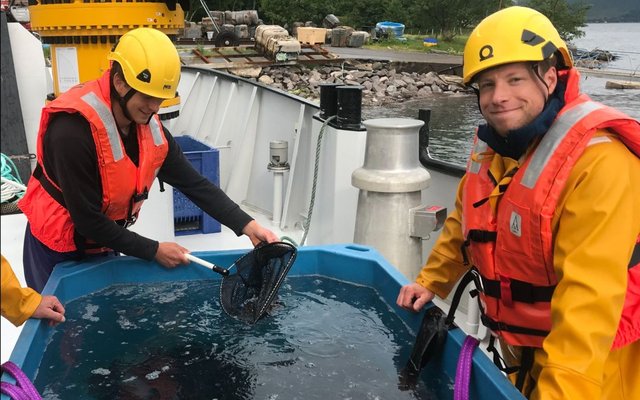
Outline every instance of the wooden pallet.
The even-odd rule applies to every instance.
[[[302,48],[297,60],[291,60],[284,62],[277,62],[258,52],[254,46],[223,47],[219,48],[215,47],[207,48],[203,50],[196,48],[191,49],[191,53],[195,56],[198,61],[194,62],[190,62],[182,55],[183,64],[188,64],[203,63],[214,68],[233,68],[249,66],[262,66],[285,65],[306,64],[336,62],[341,60],[340,58],[319,45],[302,44]]]

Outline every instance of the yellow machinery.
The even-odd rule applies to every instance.
[[[182,6],[174,0],[163,1],[152,0],[39,0],[39,4],[30,6],[31,29],[39,34],[43,44],[50,44],[53,76],[54,97],[77,84],[100,77],[109,66],[107,55],[121,35],[132,29],[140,27],[148,27],[158,29],[174,40],[178,30],[184,28],[184,14]],[[179,97],[163,102],[163,107],[172,107],[179,103]],[[174,116],[164,114],[165,120]]]

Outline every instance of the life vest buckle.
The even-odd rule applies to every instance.
[[[146,187],[142,193],[134,194],[133,197],[133,203],[137,203],[144,200],[148,199],[148,195],[149,193],[147,188]]]

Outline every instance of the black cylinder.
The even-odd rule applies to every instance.
[[[431,109],[419,109],[418,115],[418,119],[423,121],[424,123],[419,132],[419,144],[420,148],[427,148],[429,144],[429,126],[431,113]]]
[[[336,115],[337,111],[337,93],[336,88],[341,84],[329,83],[323,83],[319,85],[320,87],[320,117],[325,120],[330,117]]]
[[[340,128],[349,129],[359,129],[361,125],[362,95],[363,86],[339,86],[336,88],[337,92],[337,124]]]
[[[419,135],[419,145],[418,149],[419,155],[419,159],[423,166],[427,167],[430,158],[429,153],[429,126],[431,114],[431,109],[419,109],[418,114],[418,119],[423,121],[424,125],[420,128]]]

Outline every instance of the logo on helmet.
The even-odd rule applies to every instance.
[[[149,70],[147,69],[146,69],[141,72],[140,72],[136,78],[141,81],[144,82],[149,83],[151,80],[151,75]]]
[[[493,47],[490,45],[484,45],[479,51],[479,57],[480,61],[484,61],[488,59],[493,57]]]

